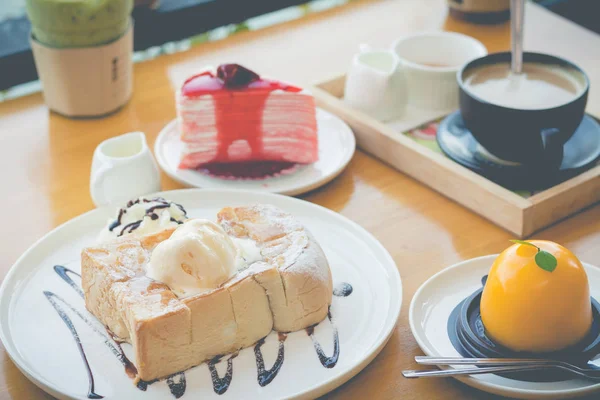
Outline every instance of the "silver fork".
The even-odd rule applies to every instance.
[[[483,368],[477,367],[471,368],[440,370],[427,370],[415,371],[413,370],[403,371],[403,375],[407,378],[434,377],[447,377],[463,375],[472,375],[492,373],[528,371],[547,369],[560,369],[585,378],[593,380],[600,380],[600,369],[588,368],[583,368],[563,361],[538,359],[514,359],[492,358],[469,358],[416,356],[415,361],[422,365],[468,365],[483,366]]]

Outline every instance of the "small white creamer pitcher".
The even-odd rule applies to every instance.
[[[160,191],[160,174],[155,161],[148,147],[145,135],[141,132],[132,132],[105,140],[97,146],[94,153],[91,172],[90,185],[90,191],[93,202],[98,206],[115,203],[122,203],[146,194]]]
[[[402,115],[407,103],[407,97],[405,80],[403,74],[399,69],[399,61],[396,55],[386,50],[375,50],[363,45],[360,52],[354,56],[351,67],[346,77],[344,101],[353,107],[381,121],[389,121]]]

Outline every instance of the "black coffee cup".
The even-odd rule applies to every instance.
[[[562,67],[580,74],[581,90],[570,100],[557,106],[546,108],[520,109],[497,105],[474,94],[463,80],[473,68],[486,65],[511,63],[511,52],[490,54],[474,60],[466,64],[457,74],[460,110],[465,125],[479,143],[494,155],[504,160],[521,163],[536,169],[559,169],[563,158],[563,146],[575,132],[584,117],[589,89],[589,79],[582,69],[570,62],[561,58],[545,54],[526,52],[523,55],[524,64],[531,63]]]

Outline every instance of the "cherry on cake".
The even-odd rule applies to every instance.
[[[316,113],[314,98],[305,90],[276,80],[263,78],[251,71],[237,64],[220,65],[216,72],[206,71],[188,78],[177,93],[177,111],[181,137],[184,146],[179,169],[197,169],[212,165],[270,162],[282,164],[309,164],[318,160],[318,147]]]

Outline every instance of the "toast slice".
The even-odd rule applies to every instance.
[[[332,281],[328,263],[322,250],[310,233],[294,218],[276,207],[268,205],[257,205],[247,207],[225,208],[218,213],[218,221],[230,236],[253,239],[261,250],[262,260],[252,264],[219,287],[209,292],[180,299],[164,284],[145,277],[145,268],[156,245],[170,237],[174,228],[139,238],[124,238],[96,247],[87,248],[82,251],[82,283],[85,295],[86,307],[117,337],[132,344],[139,378],[148,381],[164,377],[199,364],[218,355],[227,354],[252,345],[275,329],[282,332],[294,331],[316,324],[325,318],[332,298]]]

